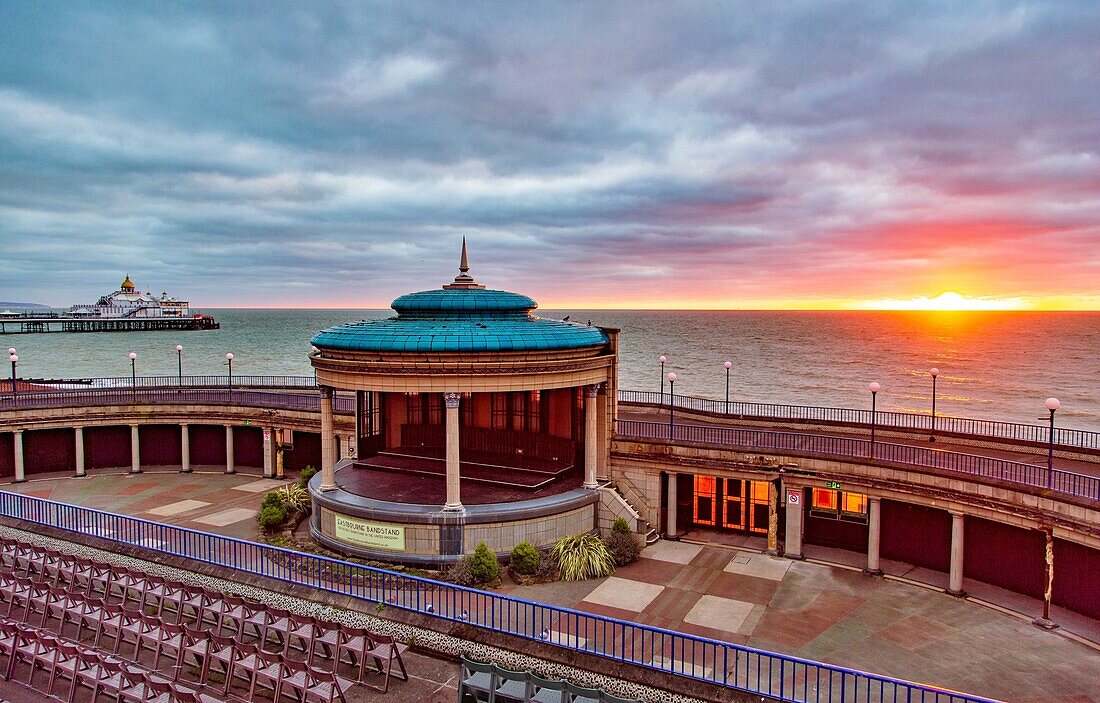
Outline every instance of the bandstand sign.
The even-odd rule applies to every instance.
[[[364,546],[397,551],[405,551],[405,528],[401,526],[388,525],[364,521],[335,513],[335,534],[338,539]]]

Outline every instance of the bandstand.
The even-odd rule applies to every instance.
[[[483,542],[502,556],[523,540],[545,547],[563,536],[596,528],[599,482],[606,477],[617,386],[617,330],[535,316],[536,301],[521,294],[487,289],[470,275],[464,241],[459,275],[443,288],[403,295],[392,302],[396,316],[328,328],[313,338],[312,361],[322,393],[322,472],[309,484],[314,507],[310,530],[315,539],[332,549],[361,556],[415,564],[440,565],[454,562]],[[332,398],[335,393],[355,394],[357,439],[350,456],[337,462],[332,431]]]

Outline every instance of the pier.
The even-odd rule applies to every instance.
[[[192,331],[218,329],[220,326],[212,316],[198,314],[185,317],[156,317],[104,318],[80,317],[57,313],[37,313],[0,317],[0,334],[21,334],[55,332],[118,332],[141,331]]]

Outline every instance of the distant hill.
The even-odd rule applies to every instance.
[[[0,307],[5,308],[48,308],[51,306],[36,303],[14,302],[10,302],[0,301]]]

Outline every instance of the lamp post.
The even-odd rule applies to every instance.
[[[877,392],[881,389],[880,384],[876,382],[871,382],[868,387],[872,395],[872,413],[871,422],[870,445],[870,454],[873,459],[874,456],[876,420],[876,408]]]
[[[177,352],[178,360],[178,382],[180,387],[182,387],[182,356],[183,346],[178,344],[177,344],[175,348]]]
[[[937,379],[939,372],[938,368],[931,368],[930,373],[932,380],[932,394],[931,417],[931,432],[930,441],[935,443],[936,401]]]
[[[1046,406],[1049,411],[1048,453],[1048,463],[1047,488],[1050,489],[1053,483],[1053,466],[1055,418],[1055,413],[1060,407],[1060,402],[1057,398],[1051,397],[1046,400]]]
[[[11,364],[12,371],[11,380],[13,397],[17,392],[17,382],[16,369],[19,358],[14,352],[14,348],[11,348],[12,353],[9,356],[9,360]]]
[[[137,354],[132,352],[128,355],[131,365],[132,389],[136,390],[136,364]]]
[[[228,384],[229,390],[232,390],[232,367],[234,356],[232,353],[227,353],[225,356],[228,366]]]
[[[663,405],[664,395],[664,388],[665,374],[664,370],[667,357],[663,355],[661,355],[658,360],[659,360],[661,368],[661,402]]]
[[[727,360],[724,364],[726,375],[725,402],[725,413],[729,415],[729,395],[730,375],[730,371],[732,367],[732,362]]]
[[[672,439],[674,420],[674,384],[678,377],[675,373],[670,373],[666,375],[669,382],[670,390],[669,417],[669,439]]]

